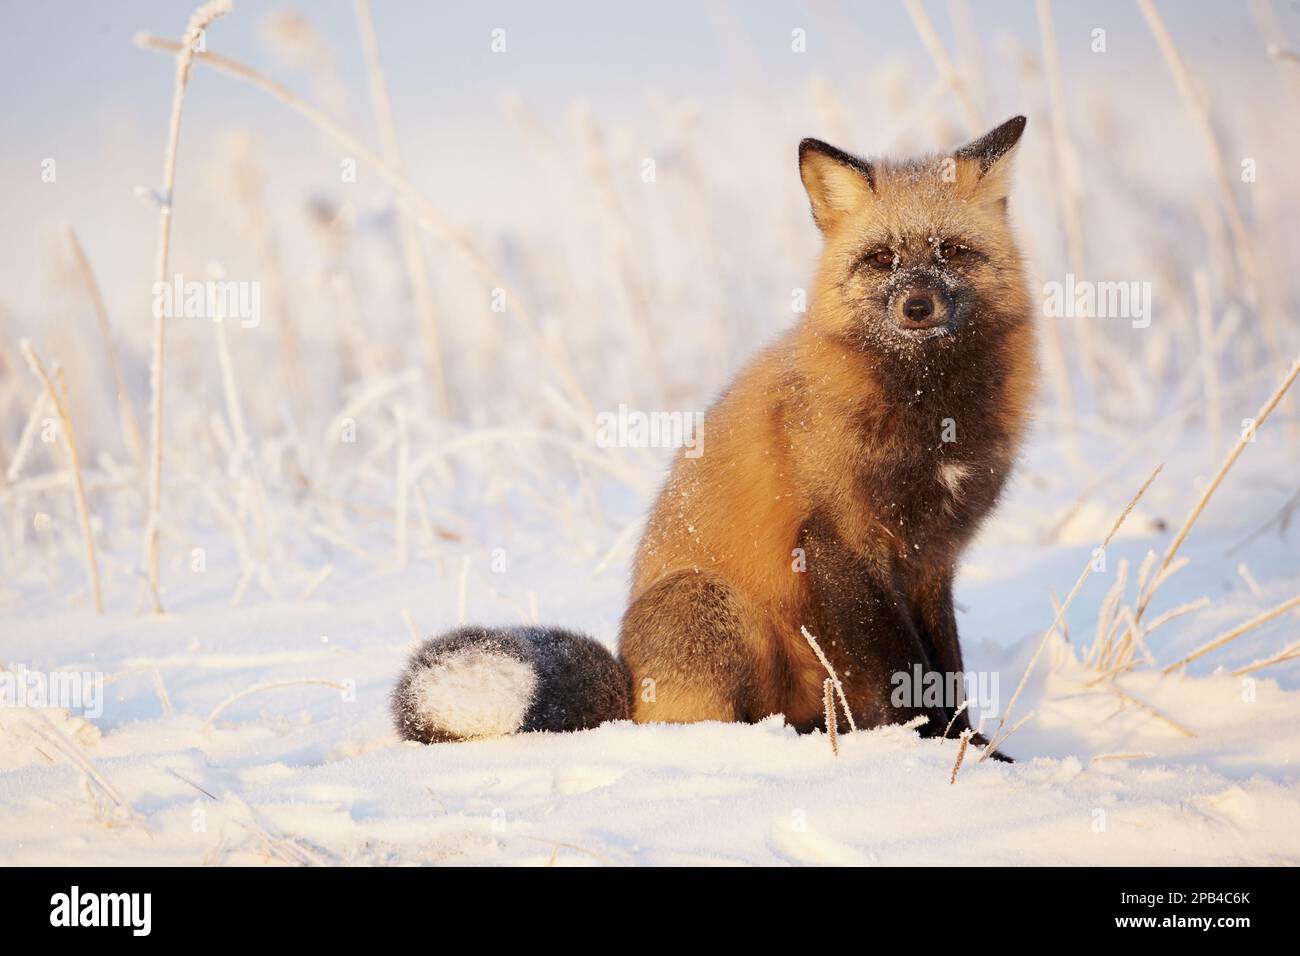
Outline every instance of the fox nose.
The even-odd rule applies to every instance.
[[[922,275],[910,278],[891,298],[889,309],[892,322],[901,329],[912,332],[921,332],[949,326],[957,316],[956,301],[952,291],[933,281],[927,276]]]
[[[919,327],[927,324],[934,315],[935,309],[933,298],[928,294],[911,296],[904,302],[903,309],[904,318],[908,323]]]

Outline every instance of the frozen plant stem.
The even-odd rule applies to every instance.
[[[960,736],[960,744],[950,776],[950,785],[955,783],[956,777],[963,762],[972,735],[972,731],[968,729],[963,731]]]
[[[1198,90],[1179,50],[1153,0],[1137,0],[1138,6],[1155,39],[1186,108],[1204,139],[1227,217],[1239,263],[1246,275],[1248,298],[1257,305],[1261,297],[1259,288],[1260,272],[1251,238],[1233,186],[1225,153],[1217,137],[1208,104]],[[1273,309],[1263,309],[1263,330],[1276,358],[1282,358]]]
[[[172,102],[160,190],[161,203],[155,265],[155,282],[167,283],[173,191],[184,96],[197,45],[210,24],[231,10],[230,0],[210,0],[192,14],[177,52]],[[162,613],[160,594],[160,538],[163,441],[163,399],[166,320],[160,309],[154,309],[151,375],[151,415],[148,502],[143,551],[143,564],[154,613]]]
[[[79,454],[69,410],[66,383],[61,369],[56,365],[57,386],[29,341],[25,339],[20,343],[20,349],[32,372],[42,384],[49,402],[53,405],[60,419],[60,428],[68,455],[78,517],[84,544],[84,559],[87,575],[91,588],[96,612],[102,614],[104,609],[91,523],[82,474]]]
[[[843,690],[841,682],[833,667],[823,652],[817,640],[808,630],[805,625],[800,627],[801,633],[812,649],[833,683],[841,705],[845,712],[851,731],[856,732],[857,728],[854,719]]]
[[[1052,623],[1044,633],[1020,681],[989,742],[980,758],[980,762],[988,758],[1011,733],[998,737],[1012,711],[1051,635],[1059,629],[1066,612],[1092,571],[1093,556],[1091,555],[1063,604],[1059,608]],[[1121,513],[1102,542],[1100,548],[1106,547],[1163,468],[1163,463],[1157,467]]]
[[[1143,615],[1160,584],[1167,579],[1167,572],[1176,554],[1209,501],[1247,444],[1252,442],[1260,427],[1269,417],[1300,373],[1300,356],[1297,356],[1284,379],[1251,421],[1251,426],[1243,429],[1237,441],[1191,511],[1164,555],[1152,585],[1139,599],[1133,626],[1140,624]]]
[[[449,403],[431,287],[418,226],[408,210],[399,203],[397,211],[400,243],[417,316],[424,337],[432,377],[433,395],[437,409],[446,415]],[[384,158],[395,171],[402,172],[400,153],[389,95],[379,56],[378,43],[369,0],[356,0],[356,15],[368,72],[371,99],[379,127]]]
[[[971,133],[978,133],[984,126],[980,112],[969,89],[956,69],[920,0],[904,0],[904,4],[923,43],[947,86],[953,90],[957,97]]]
[[[1290,645],[1282,651],[1271,657],[1257,661],[1232,671],[1232,676],[1240,676],[1270,666],[1300,657],[1300,640]]]
[[[394,406],[393,411],[398,438],[395,484],[396,497],[394,511],[395,562],[398,568],[406,567],[408,560],[408,510],[410,475],[410,446],[406,413],[404,407],[399,403]]]
[[[440,236],[459,252],[483,281],[500,290],[507,305],[535,341],[541,354],[547,359],[574,402],[588,418],[595,416],[595,408],[576,376],[563,350],[536,325],[531,314],[469,236],[451,224],[407,177],[320,111],[306,103],[286,88],[243,63],[227,57],[204,52],[195,56],[195,60],[256,86],[305,118],[346,150],[369,163],[381,177],[410,203],[418,213],[417,221],[421,228]],[[138,34],[135,39],[137,45],[147,49],[177,53],[181,44],[146,34]]]
[[[307,686],[316,685],[329,687],[341,691],[345,691],[349,689],[347,685],[339,682],[321,679],[301,679],[273,681],[260,684],[236,693],[230,696],[209,713],[203,724],[203,729],[210,728],[218,716],[236,702],[249,696],[269,690],[295,686]]]
[[[1168,674],[1227,644],[1258,626],[1300,606],[1300,594],[1246,621],[1203,645],[1188,655],[1164,668],[1163,673]]]
[[[834,681],[828,677],[823,681],[823,700],[825,720],[830,743],[832,748],[833,755],[838,756],[837,721]]]
[[[72,253],[80,276],[92,303],[109,362],[115,388],[123,435],[133,459],[139,464],[144,461],[144,449],[142,433],[127,391],[105,304],[98,284],[83,248],[73,228],[69,224],[65,229],[65,237]]]
[[[1197,268],[1193,275],[1195,295],[1197,325],[1200,344],[1201,372],[1204,382],[1206,414],[1206,425],[1210,435],[1211,452],[1217,455],[1220,449],[1223,426],[1220,391],[1215,353],[1213,319],[1209,276],[1204,268]]]
[[[1070,270],[1081,279],[1086,275],[1080,196],[1080,186],[1076,156],[1068,131],[1063,80],[1051,9],[1051,0],[1037,0],[1037,14],[1042,42],[1043,68],[1048,88],[1053,149],[1057,165],[1059,205]],[[1089,388],[1095,391],[1097,385],[1094,367],[1098,361],[1092,323],[1084,322],[1074,326],[1082,353],[1081,363]]]

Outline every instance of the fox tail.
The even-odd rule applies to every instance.
[[[392,694],[391,707],[397,730],[402,738],[427,743],[469,740],[530,731],[573,731],[594,727],[607,721],[631,717],[631,680],[627,665],[591,637],[563,629],[532,626],[496,628],[465,626],[424,642],[411,656]]]

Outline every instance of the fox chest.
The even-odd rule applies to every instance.
[[[995,502],[1004,482],[1009,464],[988,455],[966,455],[948,450],[919,449],[895,460],[873,461],[864,466],[859,477],[859,491],[864,506],[887,535],[893,537],[895,549],[912,552],[938,547],[948,552],[960,547],[970,536]]]

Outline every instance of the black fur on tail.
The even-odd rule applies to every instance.
[[[475,739],[517,732],[583,730],[611,720],[628,719],[631,713],[631,678],[627,666],[593,638],[568,630],[531,626],[492,628],[465,626],[426,641],[413,653],[392,694],[391,705],[397,731],[405,739],[429,743]]]

